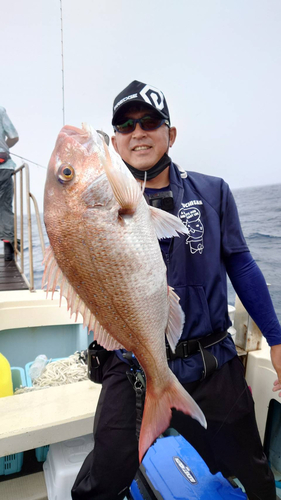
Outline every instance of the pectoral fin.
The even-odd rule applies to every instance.
[[[114,196],[116,200],[120,206],[119,214],[133,214],[136,210],[136,209],[142,198],[143,193],[137,181],[133,177],[126,174],[120,170],[113,168],[112,163],[109,152],[107,147],[105,145],[105,150],[106,158],[103,164],[104,169],[109,182],[113,191]]]
[[[158,239],[174,237],[175,236],[179,236],[178,232],[179,233],[189,235],[189,230],[184,225],[179,218],[165,211],[152,206],[149,206],[152,219],[154,226]]]

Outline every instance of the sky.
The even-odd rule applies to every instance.
[[[167,100],[173,125],[177,127],[177,141],[169,153],[173,160],[187,170],[223,177],[232,189],[281,183],[280,149],[281,113],[281,0],[275,0],[107,0],[8,0],[0,0],[1,21],[0,42],[1,75],[0,82],[0,105],[4,106],[19,133],[20,141],[10,151],[29,161],[32,194],[37,198],[40,212],[43,208],[43,198],[46,169],[58,134],[64,123],[80,127],[83,121],[112,135],[111,116],[114,97],[133,80],[139,80],[162,90]],[[21,159],[14,157],[18,167],[22,163]]]

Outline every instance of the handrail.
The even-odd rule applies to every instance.
[[[30,191],[30,184],[29,167],[27,163],[24,163],[11,174],[14,176],[14,232],[15,236],[14,238],[15,242],[14,246],[15,262],[17,267],[28,287],[30,291],[34,291],[34,281],[33,258],[32,231],[31,210],[30,198],[32,199],[35,212],[41,247],[44,256],[45,247],[41,222],[37,201]],[[27,218],[28,240],[29,262],[30,282],[24,274],[24,258],[23,254],[24,244],[23,215],[23,171],[25,171],[25,188],[26,200]],[[19,173],[20,180],[20,190],[19,194],[20,198],[20,251],[18,251],[17,244],[17,228],[18,224],[17,203],[17,177],[15,176]],[[19,253],[20,257],[20,263],[19,265],[17,258]]]

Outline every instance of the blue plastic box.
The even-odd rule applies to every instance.
[[[49,449],[49,445],[44,445],[46,446],[39,447],[35,449],[35,454],[38,462],[43,462],[46,460],[48,451]],[[29,375],[29,370],[34,361],[33,361],[26,364],[25,367],[26,384],[28,387],[32,387],[32,380]],[[57,361],[66,358],[56,358],[48,360],[48,363],[51,362]]]
[[[15,473],[20,472],[22,468],[23,462],[24,452],[18,453],[6,456],[0,458],[0,475],[9,475]],[[26,381],[24,369],[20,367],[11,367],[12,378],[13,386],[14,391],[21,386],[26,386]]]
[[[212,475],[207,466],[201,457],[197,452],[181,435],[159,438],[155,443],[148,451],[144,458],[137,475],[132,484],[130,490],[132,499],[137,500],[151,500],[155,499],[160,500],[180,500],[184,499],[193,500],[246,500],[247,497],[240,488],[235,488],[219,473]]]

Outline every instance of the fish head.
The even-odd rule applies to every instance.
[[[58,136],[48,167],[44,196],[44,220],[48,234],[51,229],[61,221],[68,221],[75,219],[79,221],[85,212],[93,207],[107,205],[112,199],[112,192],[104,171],[104,163],[109,156],[106,144],[102,136],[89,126],[83,124],[81,129],[68,125],[63,127]]]

